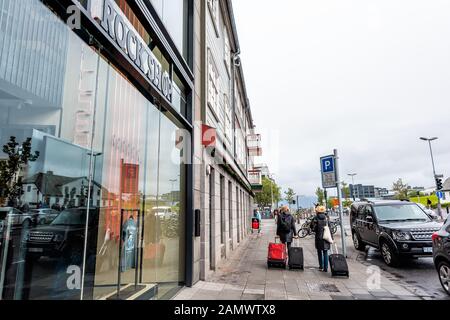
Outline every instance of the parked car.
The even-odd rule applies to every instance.
[[[173,211],[172,212],[172,208],[167,206],[160,206],[158,207],[153,207],[152,210],[152,214],[153,214],[163,220],[165,219],[169,219],[173,218],[177,216],[177,213]]]
[[[29,255],[34,258],[38,258],[42,256],[55,257],[72,257],[72,259],[79,259],[82,254],[84,249],[87,208],[73,208],[62,211],[49,225],[39,225],[29,231],[24,240],[24,245]],[[95,253],[97,241],[97,234],[99,218],[99,210],[96,208],[91,208],[89,212],[88,233],[88,250]]]
[[[379,249],[386,264],[393,267],[398,266],[403,258],[431,257],[433,254],[433,248],[432,235],[441,228],[442,224],[435,221],[428,216],[417,204],[406,201],[392,201],[385,200],[381,201],[364,201],[356,203],[352,206],[350,221],[352,230],[353,242],[356,249],[363,251],[367,245]]]
[[[60,212],[56,210],[46,208],[48,209],[31,209],[29,213],[32,215],[38,225],[49,224],[58,216]]]
[[[439,277],[442,286],[446,292],[450,295],[450,220],[448,217],[442,228],[432,236],[433,244],[433,255],[434,263],[436,267]]]
[[[29,213],[24,213],[16,208],[10,207],[0,207],[0,218],[3,222],[3,229],[6,229],[8,222],[11,223],[11,229],[23,228],[25,229],[30,227],[37,222],[33,217],[33,215]]]

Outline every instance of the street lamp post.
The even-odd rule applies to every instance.
[[[429,145],[430,152],[432,164],[434,177],[436,186],[436,193],[438,190],[437,181],[437,177],[434,160],[433,153],[432,149],[431,142],[436,140],[439,138],[435,137],[431,138],[421,137],[420,140],[425,141],[427,141]],[[438,197],[438,213],[441,218],[443,218],[442,208],[441,203],[439,196]]]
[[[356,173],[352,173],[347,175],[350,176],[352,179],[352,189],[353,201],[356,201],[355,194],[355,190],[354,177],[358,174]]]
[[[274,202],[273,187],[274,180],[273,179],[274,174],[271,174],[269,177],[270,182],[271,180],[271,211],[273,211]]]

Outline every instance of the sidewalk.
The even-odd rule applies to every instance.
[[[173,299],[178,300],[299,300],[396,300],[420,300],[429,298],[418,295],[397,281],[390,281],[391,275],[379,269],[373,269],[369,266],[356,260],[357,255],[350,250],[348,262],[350,273],[350,278],[332,278],[330,273],[323,273],[318,270],[317,255],[314,246],[314,237],[299,240],[304,250],[305,271],[297,270],[268,269],[266,260],[268,243],[274,239],[275,231],[275,224],[273,220],[263,220],[262,235],[252,234],[216,272],[209,282],[199,282],[191,288],[185,288]],[[372,286],[374,270],[379,272],[379,286]],[[340,239],[338,234],[335,238],[340,249]]]

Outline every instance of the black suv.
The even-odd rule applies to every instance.
[[[440,281],[445,291],[450,295],[450,218],[447,218],[446,222],[440,231],[436,232],[432,237],[433,241],[433,252],[434,262],[439,275]]]
[[[357,250],[364,251],[367,244],[380,250],[383,258],[386,264],[394,267],[400,264],[401,258],[410,257],[431,257],[433,253],[432,235],[441,228],[442,224],[435,221],[420,208],[417,204],[406,201],[376,201],[372,202],[366,201],[352,204],[350,220],[354,245]]]
[[[62,211],[49,225],[40,225],[31,229],[25,237],[24,244],[30,257],[38,258],[42,256],[46,256],[55,258],[72,256],[79,259],[84,249],[84,244],[86,224],[86,218],[87,208],[74,208]],[[88,235],[88,243],[91,247],[88,248],[89,251],[95,251],[97,240],[97,232],[99,220],[99,210],[94,207],[89,210]]]

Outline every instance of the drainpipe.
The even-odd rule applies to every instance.
[[[232,100],[233,120],[232,124],[233,128],[233,158],[236,159],[236,102],[235,98],[236,84],[235,77],[236,79],[236,67],[240,67],[240,58],[239,56],[241,52],[239,47],[236,52],[233,53],[232,74],[232,86],[231,84],[232,90]]]

